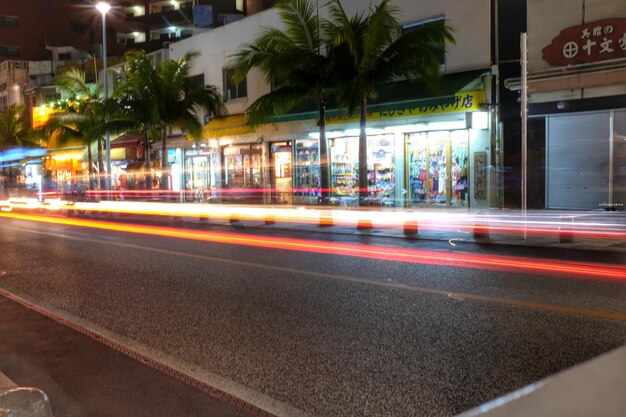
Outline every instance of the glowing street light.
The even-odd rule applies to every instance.
[[[107,52],[106,21],[106,14],[110,11],[111,7],[109,3],[105,2],[98,2],[95,7],[102,15],[102,26],[103,48],[103,79],[104,101],[108,100]],[[108,129],[108,115],[105,113],[105,139],[106,149],[107,189],[111,190],[111,160],[110,141]]]

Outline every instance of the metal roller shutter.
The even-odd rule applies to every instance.
[[[586,113],[555,116],[548,116],[546,129],[547,141],[546,164],[547,168],[546,183],[546,206],[551,209],[566,209],[589,210],[599,209],[601,203],[609,202],[609,139],[610,113]]]
[[[614,157],[613,161],[614,177],[614,185],[613,202],[617,204],[617,209],[621,210],[625,210],[626,204],[626,113],[625,109],[620,111],[615,111],[614,128]]]

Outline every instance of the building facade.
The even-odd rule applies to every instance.
[[[528,7],[529,175],[529,186],[534,189],[533,198],[529,198],[529,207],[539,208],[592,210],[601,209],[623,209],[626,199],[626,3],[620,0],[574,0],[566,2],[554,0],[528,0]],[[519,83],[514,80],[510,82],[511,89],[519,88]]]
[[[393,3],[401,9],[401,23],[404,29],[435,19],[445,19],[454,29],[455,43],[447,47],[442,67],[444,74],[441,92],[433,95],[424,88],[400,84],[380,95],[379,100],[368,105],[368,186],[371,204],[400,207],[461,207],[486,208],[496,204],[495,148],[496,144],[497,112],[493,101],[492,2],[488,0],[421,2],[399,0]],[[271,89],[253,70],[245,82],[236,86],[228,81],[228,69],[232,54],[243,44],[254,40],[262,27],[282,27],[275,10],[267,10],[233,24],[212,30],[169,45],[170,58],[176,59],[191,51],[200,52],[191,73],[222,89],[229,117],[208,121],[203,139],[193,144],[171,168],[183,176],[179,183],[186,189],[207,189],[214,194],[236,196],[239,190],[258,190],[258,200],[276,203],[316,203],[319,196],[319,140],[316,111],[284,115],[256,129],[245,126],[244,112],[257,99]],[[349,116],[341,109],[328,109],[327,131],[333,204],[358,205],[358,117]],[[343,4],[349,15],[365,7],[357,0],[345,0]]]

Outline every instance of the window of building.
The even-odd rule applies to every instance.
[[[205,84],[204,78],[204,74],[199,74],[194,76],[188,77],[189,82],[194,85],[204,86]]]
[[[12,16],[0,15],[0,26],[18,26],[18,19],[16,16]]]
[[[69,60],[73,57],[72,56],[71,52],[67,52],[65,53],[59,53],[58,55],[58,59],[61,60]]]
[[[428,24],[444,24],[445,20],[445,16],[439,16],[431,18],[422,20],[404,25],[401,29],[401,34],[403,35],[412,31],[418,28]],[[445,65],[445,47],[443,44],[439,52],[439,61],[440,65]]]
[[[20,55],[19,48],[15,46],[8,46],[0,45],[0,56],[11,57],[19,57]]]
[[[224,95],[224,101],[239,99],[247,97],[247,79],[245,79],[241,82],[239,84],[235,84],[232,80],[232,69],[224,69],[224,84],[225,88]]]
[[[80,22],[70,22],[70,30],[73,32],[77,33],[86,34],[91,32],[91,27],[89,24]]]

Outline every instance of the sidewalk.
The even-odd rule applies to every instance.
[[[192,417],[250,417],[258,414],[219,400],[197,389],[127,356],[107,346],[0,295],[0,379],[0,389],[14,385],[36,387],[48,394],[55,417],[99,417],[122,416],[145,417],[163,416]]]

